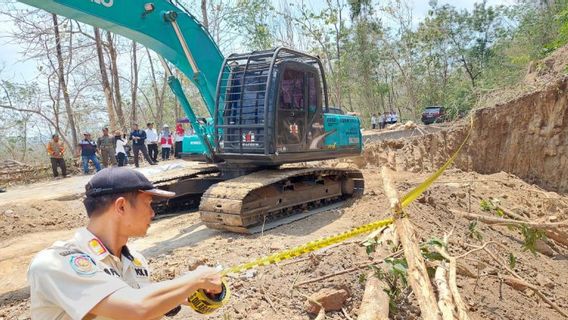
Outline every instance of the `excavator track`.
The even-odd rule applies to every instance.
[[[194,210],[198,208],[202,194],[213,184],[222,180],[218,177],[219,169],[216,165],[200,165],[195,167],[179,169],[168,171],[156,175],[151,178],[152,183],[157,187],[164,190],[176,192],[176,196],[174,198],[153,203],[153,207],[157,215],[163,215],[176,212],[182,210]]]
[[[312,211],[344,201],[362,194],[364,189],[364,180],[361,172],[357,170],[328,168],[287,168],[276,170],[264,170],[221,182],[210,187],[203,195],[199,209],[202,221],[210,228],[241,233],[254,233],[258,231],[260,226],[265,226],[269,224],[271,228],[295,220],[294,217],[304,218],[306,212]]]
[[[201,174],[220,172],[217,166],[204,164],[196,167],[184,168],[168,171],[155,175],[151,177],[151,181],[154,185],[158,186],[170,183],[181,179],[195,177]]]

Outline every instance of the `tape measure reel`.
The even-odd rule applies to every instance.
[[[230,293],[229,289],[224,280],[222,280],[222,289],[221,293],[214,295],[208,294],[203,290],[198,290],[188,298],[188,302],[190,307],[195,311],[201,314],[209,314],[213,313],[220,308],[225,305],[228,301],[230,297]]]

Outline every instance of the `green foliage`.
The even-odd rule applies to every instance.
[[[524,238],[523,247],[523,251],[529,251],[535,255],[536,255],[536,241],[542,239],[547,239],[543,231],[539,229],[529,227],[523,224],[519,228]]]
[[[487,212],[491,211],[494,207],[492,203],[489,201],[484,199],[480,201],[480,207],[482,211],[486,211]]]
[[[476,220],[471,222],[470,222],[468,226],[468,236],[469,238],[476,239],[480,241],[484,238],[483,237],[481,233],[477,228],[478,221]]]
[[[242,30],[241,34],[246,38],[245,45],[251,50],[262,50],[271,48],[274,44],[274,36],[270,24],[274,8],[269,0],[238,0],[233,14],[227,17],[228,23],[236,30]]]
[[[489,212],[493,212],[499,217],[504,217],[505,213],[503,209],[502,209],[498,206],[499,200],[497,199],[492,199],[488,200],[482,199],[480,202],[480,207],[482,211]]]
[[[500,217],[504,217],[505,213],[502,209],[497,207],[495,210],[496,215]]]
[[[375,252],[377,244],[377,240],[373,239],[369,239],[365,241],[364,240],[363,246],[365,246],[366,251],[367,255],[369,255],[374,252]]]
[[[397,303],[403,299],[402,293],[408,286],[407,273],[408,275],[408,265],[406,259],[402,258],[389,258],[384,260],[384,262],[387,267],[387,272],[373,265],[371,268],[376,276],[387,284],[388,287],[385,291],[389,297],[389,309],[392,314],[397,314]]]
[[[516,257],[513,253],[509,253],[508,262],[510,268],[513,269],[515,268],[517,262],[517,258]]]
[[[352,19],[354,19],[362,15],[366,10],[370,10],[372,6],[372,4],[371,0],[348,0],[351,11],[351,15]]]
[[[435,247],[435,246],[443,248],[447,248],[447,244],[442,240],[438,238],[435,237],[428,240],[426,244],[429,246]]]

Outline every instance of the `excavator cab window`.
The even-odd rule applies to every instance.
[[[280,88],[278,108],[278,126],[277,147],[280,152],[287,152],[302,151],[303,138],[306,125],[305,73],[304,71],[286,68],[283,73],[280,83]]]
[[[306,143],[309,150],[316,150],[323,149],[323,137],[324,133],[323,126],[323,116],[321,96],[321,88],[319,82],[319,78],[317,74],[312,72],[307,72],[307,93],[308,103],[307,107],[308,111],[307,122],[307,139]]]
[[[321,89],[319,83],[319,78],[316,72],[310,68],[295,68],[292,64],[285,68],[280,81],[280,86],[278,99],[277,148],[277,152],[294,152],[303,151],[307,149],[319,149],[318,143],[312,144],[314,138],[319,135],[319,131],[323,131],[323,119],[321,97]]]

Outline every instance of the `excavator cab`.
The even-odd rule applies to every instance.
[[[322,65],[319,58],[286,48],[279,48],[271,50],[254,52],[247,54],[234,54],[225,59],[224,66],[219,75],[214,122],[214,132],[216,155],[227,162],[252,164],[258,166],[277,166],[284,163],[330,159],[339,157],[359,154],[362,148],[359,119],[353,116],[333,114],[326,114],[328,110],[327,87]]]

